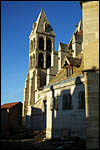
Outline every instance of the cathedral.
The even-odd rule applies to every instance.
[[[32,130],[42,130],[46,129],[46,139],[58,138],[62,138],[78,136],[84,139],[87,139],[90,132],[87,127],[91,120],[91,116],[89,122],[87,119],[87,115],[89,110],[92,115],[92,110],[89,109],[88,105],[90,105],[88,90],[89,89],[91,94],[91,88],[93,86],[93,82],[87,82],[89,83],[85,82],[90,79],[90,73],[94,71],[96,74],[93,73],[93,78],[95,78],[98,83],[98,76],[96,76],[98,73],[98,59],[97,52],[93,53],[91,45],[90,47],[91,51],[87,50],[86,53],[86,44],[85,40],[87,32],[85,25],[87,20],[80,21],[75,30],[69,43],[62,43],[60,40],[59,44],[58,51],[55,51],[55,34],[51,25],[43,9],[42,9],[37,19],[33,24],[32,30],[29,37],[29,68],[27,76],[25,82],[24,94],[23,107],[23,124],[27,129]],[[98,7],[98,3],[90,1],[86,1],[84,2],[80,2],[81,4],[83,15],[83,19],[86,12],[87,11],[83,11],[88,7],[89,8]],[[92,62],[91,63],[92,56],[96,53],[97,60]],[[97,104],[98,102],[98,98],[97,93],[98,89],[97,87],[97,91],[93,94],[97,96]],[[92,67],[87,66],[87,63],[92,65]],[[98,39],[98,34],[96,34],[96,38]],[[91,43],[97,45],[98,44],[98,40],[97,43]],[[89,49],[89,40],[87,40],[88,44]],[[88,39],[92,37],[88,35]],[[88,84],[90,86],[87,91]],[[92,53],[91,57],[88,56]],[[90,62],[87,62],[89,58]],[[92,81],[92,75],[90,80]],[[87,146],[89,148],[89,142]],[[89,68],[89,73],[87,73]],[[97,66],[97,68],[93,66]],[[95,83],[94,88],[95,90]]]

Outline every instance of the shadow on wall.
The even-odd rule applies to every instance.
[[[27,125],[25,125],[28,130],[39,131],[40,131],[46,128],[46,104],[44,101],[44,111],[41,110],[41,109],[34,107],[31,106],[31,115],[26,115],[25,119],[24,117],[25,120],[24,120],[26,124]]]
[[[98,71],[96,67],[94,67],[90,70],[89,70],[85,73],[83,74],[85,74],[86,82],[86,91],[87,89],[86,98],[87,96],[86,101],[86,117],[88,126],[87,127],[87,139],[91,140],[93,142],[91,143],[92,145],[96,142],[94,141],[97,141],[96,145],[98,146],[98,144],[97,144],[99,141],[99,69]]]
[[[86,81],[87,89],[86,87],[87,93],[86,97],[87,96],[88,97],[87,101],[88,101],[87,105],[88,103],[87,107],[88,111],[87,114],[87,118],[88,120],[91,116],[92,118],[92,114],[94,116],[94,110],[97,115],[96,111],[97,113],[98,111],[98,115],[94,117],[96,117],[97,117],[99,121],[99,70],[96,70],[98,69],[94,66],[92,69],[87,71],[86,74]]]
[[[86,138],[86,121],[85,108],[85,104],[84,85],[80,78],[81,77],[77,77],[75,81],[75,86],[73,91],[73,93],[71,88],[69,89],[62,90],[60,95],[56,97],[55,96],[55,89],[54,91],[53,86],[51,87],[52,93],[53,103],[51,111],[52,111],[52,128],[51,133],[52,131],[51,137],[54,138],[59,138],[71,136],[79,136],[83,138]]]
[[[39,67],[39,71],[40,83],[40,87],[42,87],[46,85],[46,70],[44,68],[44,70],[40,68]]]

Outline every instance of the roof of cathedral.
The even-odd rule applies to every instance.
[[[65,52],[69,51],[68,46],[68,44],[65,44],[61,42],[59,42],[59,44],[61,51],[65,51]]]
[[[63,44],[65,43],[60,42],[61,48],[64,49],[68,47],[68,44]]]
[[[22,102],[14,102],[12,103],[8,103],[1,105],[1,108],[10,109],[16,105]]]
[[[82,74],[82,72],[84,65],[83,55],[81,52],[76,58],[82,59],[80,67],[77,68],[77,67],[74,68],[74,72],[72,76],[68,77],[66,75],[66,68],[62,68],[57,74],[49,83],[49,85],[62,81],[66,80],[70,78],[72,78],[78,76]]]
[[[66,76],[66,69],[63,68],[63,69],[59,71],[55,77],[51,80],[50,79],[49,85],[62,81],[67,79]]]
[[[79,36],[77,35],[83,36],[83,27],[81,19],[73,34],[69,42],[69,44],[72,42],[73,38],[73,36]]]
[[[69,66],[73,66],[80,67],[82,59],[72,57],[66,56],[65,55],[65,59],[64,59],[62,67],[66,66],[64,65]]]
[[[49,22],[47,17],[43,9],[44,8],[42,8],[36,21],[36,22],[33,23],[33,26],[32,31],[30,35],[33,33],[38,32],[45,32],[47,34],[52,34],[50,35],[55,36],[55,34],[50,24],[50,22]],[[48,26],[47,28],[49,28],[48,32],[44,31],[44,26],[43,26],[46,22]]]
[[[77,35],[83,36],[83,30],[82,30],[78,32],[77,31]]]

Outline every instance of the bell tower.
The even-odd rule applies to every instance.
[[[55,39],[55,34],[49,22],[43,9],[42,9],[35,23],[33,23],[33,26],[32,31],[29,37],[30,42],[29,59],[29,71],[32,70],[37,70],[37,76],[38,74],[40,79],[39,79],[38,83],[35,83],[39,86],[37,87],[41,87],[45,85],[46,85],[46,71],[49,67],[53,66],[54,53]]]
[[[55,34],[47,18],[43,9],[42,9],[38,17],[36,22],[34,23],[33,24],[32,32],[31,33],[29,37],[30,43],[29,64],[29,69],[36,67],[38,67],[44,69],[48,68],[54,64],[51,63],[53,58],[52,55],[54,51]]]
[[[28,110],[28,106],[34,105],[37,102],[38,98],[38,90],[44,86],[46,85],[47,69],[54,65],[54,56],[55,38],[55,34],[49,22],[43,9],[42,9],[37,19],[33,24],[32,30],[29,37],[29,69],[26,81],[25,82],[24,94],[23,115],[27,114]]]

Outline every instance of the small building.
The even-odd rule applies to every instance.
[[[1,129],[2,133],[0,134],[4,135],[7,135],[8,133],[12,134],[16,129],[22,125],[22,103],[20,102],[15,102],[11,103],[8,103],[1,105]]]

